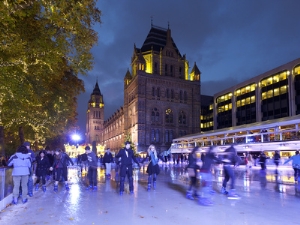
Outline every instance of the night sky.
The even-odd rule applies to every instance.
[[[79,77],[84,81],[86,92],[78,97],[78,124],[80,128],[80,133],[85,134],[87,104],[97,79],[101,91],[104,97],[105,109],[105,120],[123,105],[123,79],[130,65],[134,43],[139,49],[145,40],[151,27],[151,16],[154,25],[164,28],[170,27],[173,39],[182,55],[186,54],[190,67],[189,73],[195,61],[201,73],[201,94],[211,95],[300,57],[300,0],[178,0],[102,0],[97,3],[98,8],[102,11],[102,24],[93,27],[99,34],[98,45],[93,48],[94,62],[94,67],[87,77]]]

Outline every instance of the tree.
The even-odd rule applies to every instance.
[[[76,117],[77,95],[84,91],[83,81],[78,78],[78,74],[86,75],[93,65],[93,57],[90,50],[97,42],[97,34],[92,28],[93,24],[100,23],[101,12],[95,7],[95,0],[70,0],[66,1],[54,0],[17,0],[11,1],[5,0],[0,2],[0,75],[0,127],[2,122],[6,137],[15,140],[19,126],[23,128],[26,138],[43,142],[47,139],[57,138],[57,135],[62,135],[76,123]]]

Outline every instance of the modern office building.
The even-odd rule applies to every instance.
[[[259,122],[298,115],[300,114],[300,58],[273,69],[262,74],[254,77],[239,84],[215,94],[213,107],[214,117],[214,130]]]

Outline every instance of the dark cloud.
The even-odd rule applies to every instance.
[[[151,17],[154,25],[167,28],[169,23],[172,32],[172,36],[181,54],[186,54],[191,68],[196,61],[201,73],[202,94],[211,95],[238,83],[300,57],[300,44],[299,13],[300,1],[296,0],[277,1],[271,0],[264,0],[241,1],[231,0],[222,1],[216,0],[205,1],[193,0],[188,1],[160,0],[142,1],[130,0],[123,1],[117,0],[99,1],[97,5],[102,12],[102,24],[95,27],[99,35],[98,45],[94,47],[93,52],[95,59],[94,69],[90,71],[89,76],[84,78],[86,92],[78,97],[78,113],[79,125],[84,133],[86,118],[87,103],[97,79],[104,97],[105,105],[105,117],[108,118],[123,105],[123,79],[130,64],[134,43],[137,47],[141,47],[150,29]]]

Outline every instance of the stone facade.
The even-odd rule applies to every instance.
[[[138,152],[146,151],[150,144],[154,144],[159,151],[169,150],[173,138],[189,134],[200,132],[200,71],[195,63],[189,74],[189,65],[185,55],[181,55],[171,36],[171,30],[158,27],[152,25],[147,37],[142,47],[138,48],[134,45],[133,55],[131,61],[131,72],[128,70],[124,78],[124,106],[112,115],[107,121],[103,121],[103,130],[99,131],[100,143],[105,145],[115,151],[119,150],[122,147],[125,140],[131,140],[135,147]]]

